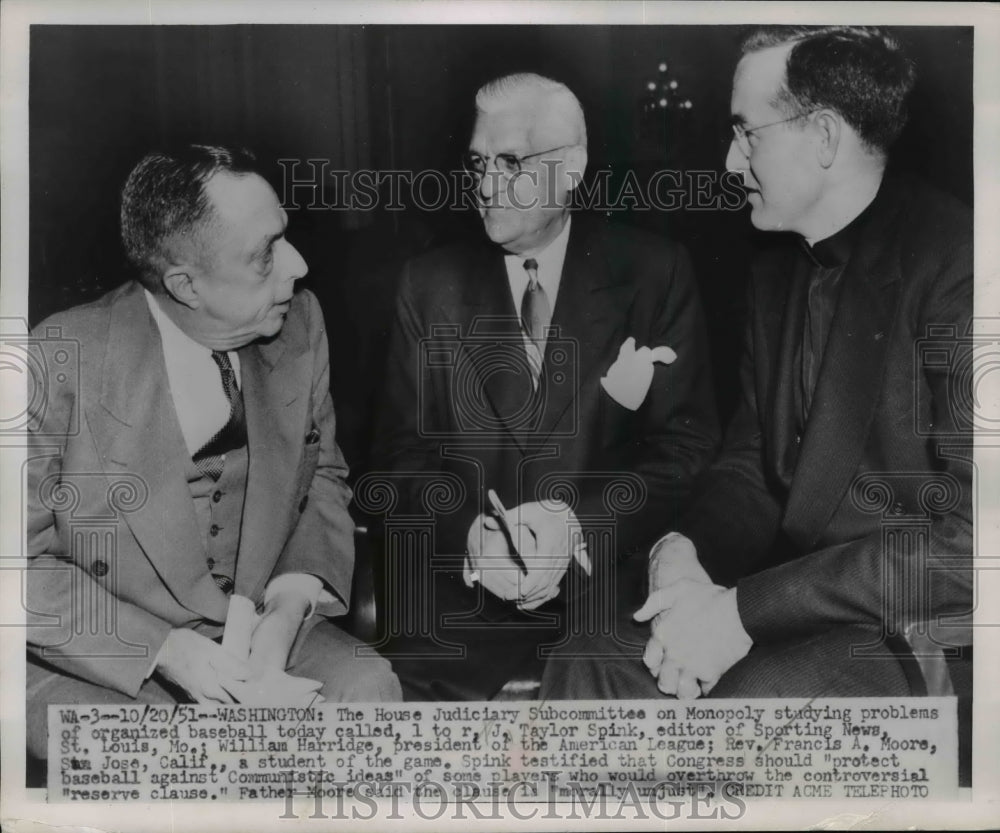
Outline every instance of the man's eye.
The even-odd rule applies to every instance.
[[[263,254],[260,259],[261,265],[266,269],[270,267],[273,261],[273,246],[269,246],[267,250]]]
[[[496,158],[498,167],[504,174],[511,175],[517,174],[521,170],[520,160],[512,154],[498,154]]]

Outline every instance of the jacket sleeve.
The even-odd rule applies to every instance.
[[[697,483],[690,507],[678,529],[693,541],[703,566],[716,582],[729,585],[755,569],[774,547],[779,535],[783,501],[768,480],[765,469],[764,429],[758,399],[759,383],[754,341],[756,307],[751,283],[744,343],[739,370],[740,400],[726,433],[722,452]]]
[[[28,453],[25,484],[26,534],[26,641],[28,651],[57,670],[135,697],[172,627],[170,623],[121,598],[95,580],[82,565],[88,563],[88,546],[100,546],[99,536],[87,534],[86,524],[78,529],[68,520],[77,504],[88,501],[87,490],[94,488],[93,477],[64,472],[63,462],[68,442],[93,443],[80,407],[80,377],[74,370],[67,375],[68,384],[60,385],[54,373],[41,384],[44,395],[33,400],[29,408]],[[31,349],[39,351],[38,369],[58,367],[52,355],[62,347],[45,339],[45,323],[32,334]]]

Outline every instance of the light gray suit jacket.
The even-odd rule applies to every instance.
[[[213,637],[221,632],[229,604],[209,573],[185,471],[189,456],[172,403],[159,334],[139,285],[131,281],[95,302],[55,315],[36,327],[34,353],[44,386],[31,403],[31,434],[26,484],[28,648],[58,670],[135,696],[153,659],[172,627],[191,627]],[[234,591],[259,602],[271,577],[291,572],[315,573],[341,602],[319,604],[318,613],[335,616],[347,610],[353,567],[353,524],[346,509],[352,495],[344,480],[348,470],[335,440],[335,423],[329,387],[329,355],[322,314],[312,293],[296,294],[280,335],[239,350],[248,435],[249,467]]]

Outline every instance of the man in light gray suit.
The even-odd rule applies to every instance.
[[[194,145],[174,154],[150,153],[133,170],[123,190],[121,218],[124,248],[141,275],[94,302],[51,317],[36,329],[42,362],[55,369],[58,350],[75,343],[80,373],[48,374],[48,395],[34,410],[27,490],[28,748],[44,758],[47,703],[168,702],[312,702],[318,694],[330,700],[390,700],[400,698],[399,683],[383,658],[355,656],[356,641],[325,619],[348,609],[354,553],[345,463],[335,441],[326,332],[318,303],[309,292],[292,293],[308,267],[284,236],[288,218],[247,152]],[[239,658],[218,644],[234,597],[249,598],[249,654]],[[105,539],[86,531],[92,519],[104,519]]]

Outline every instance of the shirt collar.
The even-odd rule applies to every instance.
[[[163,311],[154,295],[144,288],[143,291],[152,316],[159,330],[164,353],[180,362],[186,359],[194,361],[203,361],[211,358],[213,351],[190,337]],[[238,353],[234,351],[226,351],[232,365],[238,381],[240,378],[240,366]]]
[[[873,212],[873,208],[883,190],[881,186],[875,197],[862,212],[843,228],[834,234],[810,246],[805,240],[801,239],[802,247],[812,261],[820,267],[830,269],[845,266],[853,250],[861,229]]]
[[[553,241],[541,251],[532,255],[538,265],[538,279],[550,296],[550,301],[554,300],[558,288],[567,250],[572,218],[571,213],[567,218],[564,227]],[[525,274],[524,263],[528,258],[523,255],[506,254],[505,259],[508,275],[519,274]]]
[[[160,332],[161,338],[165,352],[173,354],[180,353],[206,358],[211,356],[212,351],[191,338],[179,328],[176,324],[161,308],[157,300],[149,290],[144,288],[143,290],[148,306]]]

